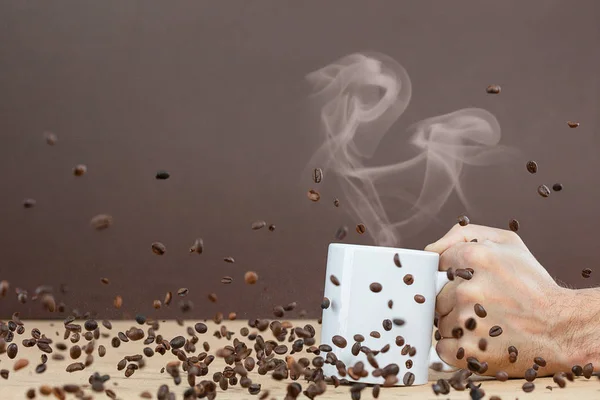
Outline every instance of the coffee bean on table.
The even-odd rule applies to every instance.
[[[549,197],[550,193],[550,192],[549,188],[545,185],[540,185],[537,190],[539,195],[545,198]]]
[[[382,325],[385,331],[390,331],[392,328],[392,321],[389,319],[385,319],[384,321],[383,319]]]
[[[514,232],[517,232],[519,229],[519,222],[515,219],[511,219],[509,222],[509,229]]]
[[[400,259],[399,254],[396,253],[393,258],[394,264],[398,267],[402,267]]]
[[[403,280],[406,285],[412,285],[414,282],[414,277],[410,274],[408,274],[404,276]]]
[[[154,254],[160,255],[164,255],[166,252],[166,246],[160,242],[154,242],[153,244],[152,242],[151,248]]]
[[[485,338],[481,338],[478,343],[478,346],[481,351],[486,351],[487,347],[487,340]]]
[[[413,373],[409,372],[408,372],[404,375],[403,380],[404,385],[409,386],[413,385],[415,379],[415,375]]]
[[[419,294],[418,294],[414,296],[414,300],[419,304],[423,304],[426,300],[424,296]]]
[[[364,224],[358,224],[356,227],[356,229],[357,233],[362,234],[364,234],[366,232],[366,228]]]
[[[191,247],[190,246],[189,252],[192,253],[202,254],[204,246],[203,243],[203,239],[199,238],[198,239],[197,238]]]
[[[314,202],[318,202],[320,199],[320,194],[315,190],[312,189],[307,192],[307,195],[310,200]]]
[[[375,293],[379,293],[382,289],[382,285],[380,283],[374,282],[375,283],[371,283],[370,286],[369,285],[371,291]]]
[[[592,270],[588,268],[586,268],[582,270],[582,274],[581,272],[583,278],[589,278],[591,276]]]
[[[491,337],[495,337],[500,336],[503,332],[502,328],[499,326],[496,325],[489,329],[489,336]]]
[[[508,375],[509,374],[504,371],[498,371],[495,376],[497,380],[503,382],[507,381],[509,377]]]
[[[465,327],[466,329],[471,331],[476,329],[477,324],[475,319],[473,318],[468,318],[465,322]]]
[[[474,310],[476,315],[481,318],[485,318],[487,315],[487,313],[483,306],[480,304],[478,303],[474,305]]]
[[[572,121],[568,121],[567,123],[570,128],[576,128],[581,124],[578,122]]]
[[[334,345],[340,348],[344,348],[347,346],[347,342],[345,338],[339,335],[335,335],[334,337],[333,335],[332,341]]]
[[[562,190],[563,189],[563,185],[559,183],[555,183],[552,188],[555,192],[558,192]]]
[[[532,392],[535,388],[535,385],[531,382],[527,382],[523,384],[522,389],[524,392],[528,393]]]
[[[335,234],[335,239],[338,240],[344,240],[347,235],[348,231],[348,229],[346,226],[343,226],[339,227]]]
[[[462,328],[458,327],[456,327],[452,329],[452,336],[457,339],[462,337],[464,333]]]
[[[491,94],[498,94],[501,92],[501,88],[499,85],[491,84],[493,85],[489,85],[486,89],[486,93]]]
[[[189,289],[187,288],[179,288],[177,292],[178,296],[182,296],[180,297],[186,296],[189,291]]]
[[[95,216],[90,220],[90,224],[94,229],[98,230],[102,230],[106,229],[112,225],[113,221],[113,217],[107,214],[100,214]]]
[[[537,163],[534,161],[528,161],[526,165],[527,170],[532,174],[533,174],[537,173],[538,167]]]
[[[590,379],[592,375],[594,370],[593,365],[592,363],[587,363],[589,364],[584,365],[583,370],[583,375],[586,379]]]
[[[458,224],[463,227],[469,224],[470,222],[469,218],[467,216],[463,215],[458,217]]]
[[[169,178],[170,176],[170,175],[167,171],[161,170],[157,172],[155,177],[156,177],[157,180],[165,180]]]

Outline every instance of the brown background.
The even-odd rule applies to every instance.
[[[1,251],[0,278],[31,291],[39,284],[68,284],[70,293],[56,296],[67,304],[115,317],[111,299],[118,293],[124,297],[124,312],[176,316],[179,312],[152,313],[151,301],[178,287],[189,287],[195,317],[213,316],[216,311],[237,311],[240,317],[270,316],[271,306],[296,300],[312,316],[318,316],[327,247],[339,225],[357,223],[342,208],[334,209],[331,199],[339,194],[333,177],[326,174],[320,203],[310,203],[305,192],[314,185],[302,170],[318,143],[316,118],[307,105],[308,88],[303,75],[352,52],[375,50],[394,57],[409,71],[413,84],[413,102],[376,154],[376,163],[397,160],[404,127],[416,121],[465,107],[482,107],[497,115],[503,130],[503,144],[520,148],[523,157],[514,164],[470,170],[465,177],[467,192],[476,208],[468,211],[473,222],[502,227],[513,217],[520,219],[522,238],[552,275],[578,288],[600,283],[600,270],[585,282],[579,274],[583,267],[596,268],[600,196],[597,128],[600,58],[598,52],[600,5],[599,1],[376,1],[277,1],[250,2],[68,1],[40,2],[0,1],[0,227]],[[434,225],[399,244],[419,249],[442,235],[465,209],[452,197]],[[0,317],[19,309],[24,316],[45,316],[39,304],[18,305],[12,293],[0,302]],[[89,225],[90,218],[97,213],[112,213],[115,223],[108,231],[96,232]],[[544,200],[536,194],[537,185],[562,182],[566,189]],[[206,248],[204,255],[188,255],[188,248],[196,236],[204,237]],[[275,232],[250,230],[250,223],[259,218],[278,225]],[[256,269],[262,279],[254,288],[243,285],[243,272]],[[159,258],[149,250],[153,240],[167,244],[167,254]],[[54,148],[45,144],[42,131],[55,131],[60,141]],[[535,158],[541,169],[535,177],[525,172],[526,160]],[[89,174],[76,179],[70,171],[78,163],[88,164]],[[486,85],[498,82],[504,91],[498,96],[485,95]],[[173,175],[166,182],[153,179],[157,170],[166,169]],[[38,201],[36,208],[26,211],[20,203],[28,196]],[[370,240],[351,231],[346,241],[367,244]],[[232,275],[236,281],[228,287],[218,283],[222,275]],[[219,304],[210,304],[205,297],[213,290],[219,295]],[[581,121],[579,129],[569,130],[566,120]],[[236,257],[233,265],[222,262],[224,256]],[[101,286],[100,277],[110,277],[111,285]]]

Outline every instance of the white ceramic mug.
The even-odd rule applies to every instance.
[[[368,375],[357,380],[348,375],[341,377],[335,365],[325,364],[323,368],[325,375],[371,384],[382,384],[384,379],[370,374],[374,369],[367,360],[363,351],[356,356],[351,353],[356,333],[364,337],[363,345],[373,350],[379,350],[389,344],[389,351],[377,354],[375,358],[380,368],[396,363],[399,368],[397,385],[404,385],[403,379],[408,371],[414,374],[414,385],[427,384],[430,364],[440,362],[444,371],[455,370],[441,361],[432,345],[432,338],[436,296],[448,281],[446,273],[438,271],[439,254],[431,252],[394,248],[334,243],[329,245],[324,296],[330,300],[330,306],[323,310],[321,340],[323,344],[331,345],[333,354],[349,368],[362,360]],[[392,324],[391,330],[384,330],[384,320],[403,319],[404,325]],[[416,349],[416,355],[401,355],[402,348],[407,344]],[[337,346],[333,339],[337,334],[348,341],[344,349]],[[379,283],[382,287],[380,292],[372,292],[371,283]],[[402,335],[405,345],[398,346],[395,339]],[[412,283],[406,284],[403,278],[408,274],[412,275]],[[425,301],[420,303],[415,300],[416,295],[424,296]],[[373,331],[380,333],[380,339],[370,335]],[[394,260],[396,254],[401,267]],[[394,303],[390,309],[388,304],[390,300]],[[412,366],[406,363],[410,358]],[[333,283],[337,280],[339,285]]]

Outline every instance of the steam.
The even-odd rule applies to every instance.
[[[389,165],[365,166],[364,161],[372,157],[384,136],[406,109],[411,97],[411,82],[405,69],[390,57],[380,54],[352,54],[307,75],[307,79],[314,89],[313,97],[321,107],[321,122],[325,140],[311,160],[309,165],[318,166],[336,174],[341,180],[346,202],[360,222],[364,223],[376,244],[384,246],[397,246],[400,242],[400,232],[417,232],[434,218],[452,194],[456,193],[465,206],[469,206],[460,181],[461,174],[466,166],[485,166],[504,160],[511,150],[498,144],[501,137],[500,125],[491,113],[483,109],[467,108],[420,121],[409,128],[410,139],[406,145],[413,145],[415,157]],[[383,206],[382,198],[392,198],[399,208],[407,204],[410,208],[403,219],[391,222]],[[411,193],[403,188],[403,182],[414,175],[424,174],[424,179],[419,193]]]

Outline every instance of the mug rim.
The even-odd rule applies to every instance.
[[[439,257],[439,253],[429,251],[412,249],[390,247],[369,245],[365,245],[346,243],[330,243],[328,247],[334,247],[353,248],[369,250],[376,250],[395,251],[399,253],[406,253],[419,254],[424,256]]]

